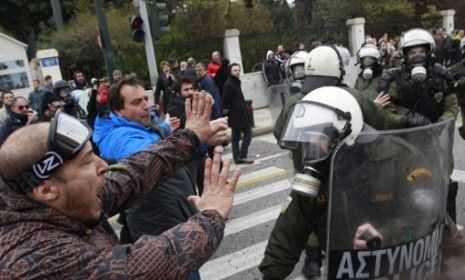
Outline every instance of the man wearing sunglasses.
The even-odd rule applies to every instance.
[[[205,142],[217,133],[226,129],[226,124],[210,121],[212,99],[205,94],[194,94],[192,105],[186,101],[186,128],[109,168],[105,162],[93,153],[89,140],[92,132],[77,120],[59,111],[51,122],[32,125],[13,133],[0,149],[0,243],[0,270],[4,279],[185,279],[190,272],[199,268],[213,253],[221,241],[226,220],[231,210],[235,186],[240,175],[237,171],[228,182],[229,161],[225,161],[225,167],[220,171],[220,156],[207,161],[205,171],[205,190],[202,197],[192,196],[188,198],[200,211],[187,221],[157,236],[144,235],[132,245],[120,245],[106,218],[119,212],[137,200],[139,195],[147,192],[157,182],[168,179],[178,167],[185,165],[190,156],[200,143]],[[30,145],[32,138],[36,139],[34,145]]]
[[[35,120],[36,114],[33,110],[29,108],[28,100],[23,97],[19,96],[14,98],[12,102],[11,108],[11,112],[9,116],[6,120],[4,124],[0,126],[0,147],[2,144],[9,135],[18,129],[30,123]]]

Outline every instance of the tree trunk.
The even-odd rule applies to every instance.
[[[314,0],[295,0],[295,8],[296,14],[297,26],[301,29],[309,28],[312,22],[312,12],[313,8]]]

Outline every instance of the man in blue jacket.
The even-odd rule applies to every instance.
[[[212,119],[216,119],[221,117],[222,106],[221,103],[221,97],[217,86],[215,82],[211,77],[207,75],[207,71],[204,64],[198,62],[195,67],[199,89],[207,92],[213,97],[214,101],[212,112]]]
[[[174,121],[171,128],[166,122],[158,126],[153,123],[148,104],[144,97],[145,90],[139,82],[134,77],[126,76],[110,89],[109,103],[111,111],[109,118],[97,117],[95,124],[95,131],[93,137],[94,142],[98,147],[103,158],[112,161],[118,161],[126,157],[143,150],[148,146],[162,139],[165,133],[171,133],[171,129],[176,129],[179,125],[179,120]],[[143,197],[138,205],[124,212],[127,225],[132,241],[136,240],[143,234],[157,235],[177,224],[184,222],[198,211],[187,201],[187,197],[196,194],[195,185],[187,168],[183,167],[175,171],[175,175],[151,190],[148,194]],[[200,279],[198,272],[191,273],[190,279]]]

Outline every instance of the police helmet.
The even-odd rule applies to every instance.
[[[320,46],[310,51],[305,60],[305,76],[316,76],[331,77],[339,79],[337,80],[342,80],[345,73],[342,59],[337,49],[333,46]]]
[[[425,46],[428,48],[429,52],[433,52],[436,46],[433,36],[427,31],[423,29],[417,28],[408,31],[402,36],[399,45],[399,50],[400,48],[405,55],[406,51],[406,50],[412,47],[417,46]]]
[[[325,86],[316,89],[307,94],[301,101],[297,102],[284,131],[280,144],[285,147],[292,143],[307,143],[313,141],[316,137],[319,141],[323,138],[327,138],[329,146],[334,146],[335,139],[339,142],[343,141],[351,146],[363,128],[363,116],[359,105],[356,99],[348,92],[340,87],[329,86]]]

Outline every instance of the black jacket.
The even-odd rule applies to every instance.
[[[27,116],[23,116],[15,113],[11,111],[9,116],[6,120],[4,124],[0,125],[0,146],[1,146],[8,136],[15,131],[20,128],[26,125],[26,124],[28,120]]]
[[[158,185],[142,197],[139,203],[134,207],[125,211],[127,224],[130,231],[131,238],[135,241],[141,236],[145,234],[154,235],[158,235],[171,228],[181,223],[186,222],[189,218],[197,213],[197,210],[187,201],[187,197],[196,194],[194,183],[188,170],[185,166],[177,169],[174,175],[164,182]]]
[[[174,79],[170,76],[168,77],[167,78],[165,74],[160,74],[157,81],[156,88],[154,95],[154,102],[159,104],[160,100],[160,94],[162,90],[163,92],[163,100],[162,98],[163,103],[168,104],[173,93],[173,89],[172,88],[174,84]]]
[[[167,108],[167,113],[169,113],[171,117],[176,117],[180,119],[180,128],[184,128],[185,126],[186,119],[185,112],[185,102],[181,98],[177,96],[173,96],[170,101]]]
[[[223,92],[223,99],[222,97],[223,105],[223,110],[224,114],[228,116],[228,125],[232,128],[250,128],[250,124],[248,118],[246,110],[246,105],[243,93],[241,87],[241,81],[236,76],[230,75],[228,79],[224,85]]]

